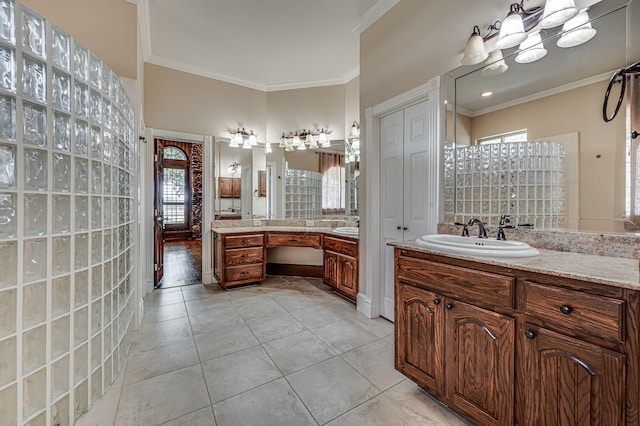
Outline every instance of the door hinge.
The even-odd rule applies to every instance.
[[[156,263],[154,263],[154,272],[157,272],[158,270],[158,264]]]

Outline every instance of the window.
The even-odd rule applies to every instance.
[[[180,148],[173,146],[168,146],[163,149],[163,156],[165,160],[176,160],[187,161],[188,159],[184,151],[183,152]]]
[[[162,195],[164,224],[170,229],[176,230],[189,228],[189,205],[190,201],[189,192],[189,164],[188,157],[184,151],[178,147],[174,146],[166,146],[163,150],[163,182]]]
[[[492,144],[501,143],[522,142],[526,142],[528,137],[526,128],[525,130],[520,130],[497,135],[480,138],[477,141],[478,144]]]
[[[175,168],[165,167],[163,171],[163,211],[164,223],[168,225],[186,224],[186,213],[185,204],[186,170],[183,168]]]
[[[343,214],[345,210],[345,178],[344,155],[340,154],[320,153],[320,167],[322,175],[322,209],[324,214]]]

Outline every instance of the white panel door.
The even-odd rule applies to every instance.
[[[404,129],[403,112],[402,110],[380,118],[381,165],[381,240],[379,256],[380,261],[380,274],[383,291],[382,298],[381,315],[388,319],[393,320],[394,269],[393,264],[393,248],[385,244],[390,241],[403,240],[403,218],[404,214],[403,203],[404,196],[403,191],[403,159]]]
[[[404,174],[404,215],[403,220],[404,240],[413,240],[429,231],[429,202],[428,198],[429,168],[429,139],[430,133],[428,111],[429,105],[427,101],[404,109],[404,164],[403,168]]]
[[[381,189],[382,222],[380,256],[381,262],[380,276],[383,280],[380,311],[382,316],[390,320],[394,321],[394,249],[386,245],[388,241],[413,240],[431,230],[429,224],[433,220],[430,216],[428,193],[430,153],[428,148],[432,133],[429,114],[429,102],[426,101],[380,118],[381,166]]]

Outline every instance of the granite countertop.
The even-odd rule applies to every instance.
[[[296,232],[317,233],[321,233],[341,237],[346,237],[355,239],[359,239],[359,236],[355,235],[347,235],[334,232],[331,227],[319,227],[297,226],[258,226],[252,227],[248,226],[246,227],[218,227],[212,228],[212,231],[221,234],[244,233],[259,232]]]
[[[512,268],[526,271],[549,274],[567,278],[578,279],[635,290],[640,290],[640,265],[638,260],[625,258],[613,257],[539,249],[540,255],[524,258],[495,258],[479,256],[471,256],[448,253],[424,248],[413,242],[389,242],[390,246],[426,253],[445,256],[453,258]]]

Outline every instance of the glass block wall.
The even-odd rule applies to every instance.
[[[303,170],[285,169],[285,219],[320,219],[322,216],[322,174],[318,172]]]
[[[445,222],[465,222],[474,217],[492,225],[497,225],[502,214],[510,214],[513,224],[532,224],[539,229],[562,228],[566,226],[565,171],[564,157],[565,156],[564,144],[545,141],[520,142],[467,146],[454,148],[450,145],[445,146]]]
[[[132,288],[133,253],[134,115],[132,106],[117,76],[97,57],[59,28],[12,0],[0,0],[0,417],[0,424],[70,425],[103,395],[121,369],[131,337],[133,308]]]

